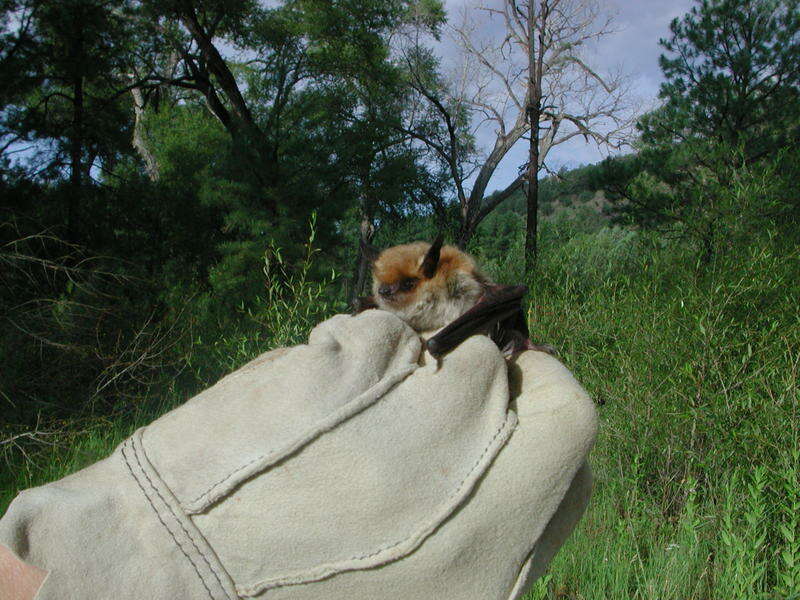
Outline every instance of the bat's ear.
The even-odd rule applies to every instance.
[[[421,267],[422,274],[429,279],[435,275],[438,267],[442,245],[444,239],[442,234],[439,234],[426,254],[423,260]]]
[[[360,241],[360,246],[362,254],[367,260],[370,264],[374,264],[380,254],[380,250],[362,239]]]

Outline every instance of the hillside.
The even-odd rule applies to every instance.
[[[595,212],[606,220],[610,218],[611,204],[605,197],[603,190],[595,188],[593,184],[600,166],[593,164],[583,166],[570,170],[563,170],[556,174],[541,178],[539,186],[539,200],[540,216],[545,218],[552,217],[571,210],[585,208]],[[524,192],[521,188],[515,192],[502,204],[495,211],[499,213],[510,212],[523,216],[526,214],[526,197]],[[492,194],[486,200],[492,199]]]

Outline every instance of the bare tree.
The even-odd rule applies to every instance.
[[[410,85],[444,124],[447,136],[431,135],[431,129],[408,127],[408,132],[427,145],[434,155],[448,166],[460,207],[459,245],[466,244],[484,218],[546,165],[547,156],[552,148],[579,135],[601,146],[617,148],[626,142],[633,119],[624,77],[619,74],[602,74],[592,67],[585,56],[592,43],[612,32],[610,18],[602,18],[596,0],[535,0],[535,7],[525,0],[487,0],[482,3],[465,8],[459,23],[450,25],[449,31],[461,51],[459,73],[446,85],[431,85],[431,78],[424,75],[419,65],[406,58],[410,68]],[[487,198],[486,191],[491,178],[501,161],[515,144],[526,137],[533,140],[532,161],[510,185]],[[464,146],[487,130],[493,126],[493,144],[486,156],[468,155]],[[529,202],[529,222],[527,235],[530,256],[535,255],[536,215],[538,201]],[[470,121],[471,131],[465,136],[464,118]],[[472,186],[467,190],[467,180],[474,175]],[[535,199],[537,185],[531,189]]]

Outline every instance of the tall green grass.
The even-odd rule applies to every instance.
[[[601,432],[593,458],[596,480],[594,498],[577,532],[556,559],[548,576],[538,582],[527,598],[624,599],[786,599],[800,597],[799,529],[800,483],[798,400],[798,367],[800,360],[799,258],[796,250],[782,251],[765,242],[704,267],[693,262],[691,252],[622,230],[609,229],[577,236],[544,255],[532,289],[530,320],[534,336],[560,347],[562,358],[601,406]]]

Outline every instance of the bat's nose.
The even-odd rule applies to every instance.
[[[391,286],[387,285],[381,285],[378,290],[379,295],[386,297],[391,295],[392,294],[392,290]]]

